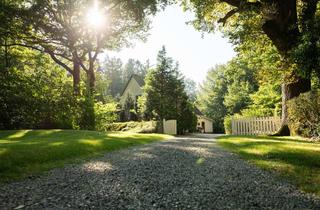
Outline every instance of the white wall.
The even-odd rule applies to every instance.
[[[198,116],[198,122],[197,120],[198,125],[196,126],[200,127],[202,126],[202,122],[206,123],[205,124],[205,128],[204,126],[205,131],[203,132],[208,133],[212,133],[213,131],[213,122],[210,120],[204,117],[200,116]]]
[[[130,96],[134,101],[136,100],[136,96],[138,96],[142,95],[142,89],[138,83],[135,79],[131,79],[128,84],[120,100],[120,104],[123,106],[128,96]]]

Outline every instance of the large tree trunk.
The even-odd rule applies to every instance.
[[[95,80],[96,82],[95,74],[93,66],[92,68],[89,68],[87,72],[88,88],[90,89],[88,89],[91,95],[92,94],[93,94],[95,90]]]
[[[80,96],[80,63],[79,65],[78,61],[74,60],[73,63],[73,83],[74,95],[78,96],[79,94]]]
[[[289,75],[291,76],[286,77],[285,80],[284,84],[282,86],[282,115],[281,126],[279,130],[275,135],[277,136],[281,136],[290,135],[290,130],[288,124],[288,101],[298,96],[302,93],[303,93],[307,92],[311,90],[311,82],[310,78],[304,78],[300,76],[299,76],[295,73],[293,73]]]
[[[270,39],[283,57],[285,62],[289,64],[293,62],[290,57],[290,51],[297,46],[300,35],[301,35],[298,26],[297,9],[296,11],[297,5],[296,0],[284,0],[282,1],[270,1],[270,3],[273,3],[275,7],[276,13],[273,17],[267,18],[262,28],[265,33]],[[311,85],[310,78],[303,78],[296,73],[298,72],[296,69],[291,71],[290,75],[285,73],[285,77],[284,82],[282,86],[282,120],[281,127],[275,135],[290,135],[290,130],[288,126],[288,101],[293,98],[298,96],[302,93],[309,91],[311,89]],[[283,70],[290,71],[290,68]]]

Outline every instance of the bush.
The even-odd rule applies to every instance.
[[[55,128],[68,129],[75,128],[78,123],[78,105],[77,98],[73,96],[72,81],[63,70],[62,71],[53,65],[49,66],[40,64],[32,68],[26,64],[24,69],[18,69],[14,67],[0,73],[0,129],[10,129],[31,128],[46,129]]]
[[[232,116],[226,116],[224,119],[224,125],[225,133],[228,134],[232,134],[232,122],[231,124],[232,120]]]
[[[106,125],[111,123],[117,120],[117,116],[116,111],[117,107],[116,103],[109,103],[105,104],[101,102],[97,102],[94,106],[95,114],[95,126],[96,130],[104,130],[105,126]]]
[[[320,91],[312,91],[307,93],[301,94],[300,96],[289,101],[288,106],[289,126],[291,131],[293,135],[300,135],[305,137],[309,137],[320,138]]]
[[[146,121],[138,122],[130,121],[132,122],[114,123],[106,124],[104,127],[103,131],[126,131],[138,133],[156,133],[157,129],[156,130],[157,125],[156,121]]]

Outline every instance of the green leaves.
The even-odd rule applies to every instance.
[[[214,120],[214,127],[215,131],[223,131],[223,118],[228,115],[261,116],[269,116],[277,114],[279,115],[281,110],[280,106],[281,96],[280,84],[282,80],[281,76],[283,72],[279,69],[280,57],[278,53],[272,45],[264,39],[255,42],[251,41],[246,42],[238,46],[238,55],[231,61],[224,65],[217,66],[208,72],[207,78],[200,91],[198,98],[198,102],[202,111],[208,116]]]
[[[178,70],[178,66],[174,63],[173,59],[167,56],[164,46],[159,52],[157,60],[157,65],[155,69],[149,71],[145,80],[144,94],[139,101],[143,107],[141,109],[146,117],[150,119],[155,118],[161,121],[164,119],[168,120],[172,119],[176,119],[178,123],[178,133],[181,134],[188,130],[193,131],[196,125],[196,118],[194,113],[194,109],[190,102],[185,89],[184,79]]]
[[[0,127],[9,129],[20,128],[36,128],[55,127],[72,128],[74,120],[77,116],[73,108],[76,104],[76,100],[73,96],[72,86],[72,82],[68,76],[52,62],[49,58],[31,50],[19,47],[10,47],[10,60],[11,66],[7,72],[0,71],[0,92],[1,104],[0,109],[1,115]],[[0,56],[2,62],[3,57]]]
[[[114,122],[117,120],[117,116],[116,111],[117,110],[116,103],[108,103],[104,104],[101,102],[97,102],[94,107],[95,111],[95,116],[96,124],[95,129],[100,131],[104,130],[106,124]]]
[[[306,137],[310,137],[319,138],[320,136],[320,91],[312,91],[307,93],[302,94],[298,97],[289,101],[288,107],[289,117],[289,124],[291,131],[295,135],[301,135]]]

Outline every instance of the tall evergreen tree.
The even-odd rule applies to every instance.
[[[164,119],[168,120],[171,119],[176,119],[177,121],[178,133],[182,134],[186,131],[194,131],[196,124],[196,118],[194,113],[194,109],[190,102],[185,89],[184,79],[178,70],[178,65],[174,63],[173,58],[167,57],[165,47],[164,47],[158,52],[157,64],[156,69],[150,70],[146,77],[146,83],[144,89],[144,94],[143,98],[145,102],[143,110],[144,110],[144,115],[148,118],[155,118],[161,122]]]

